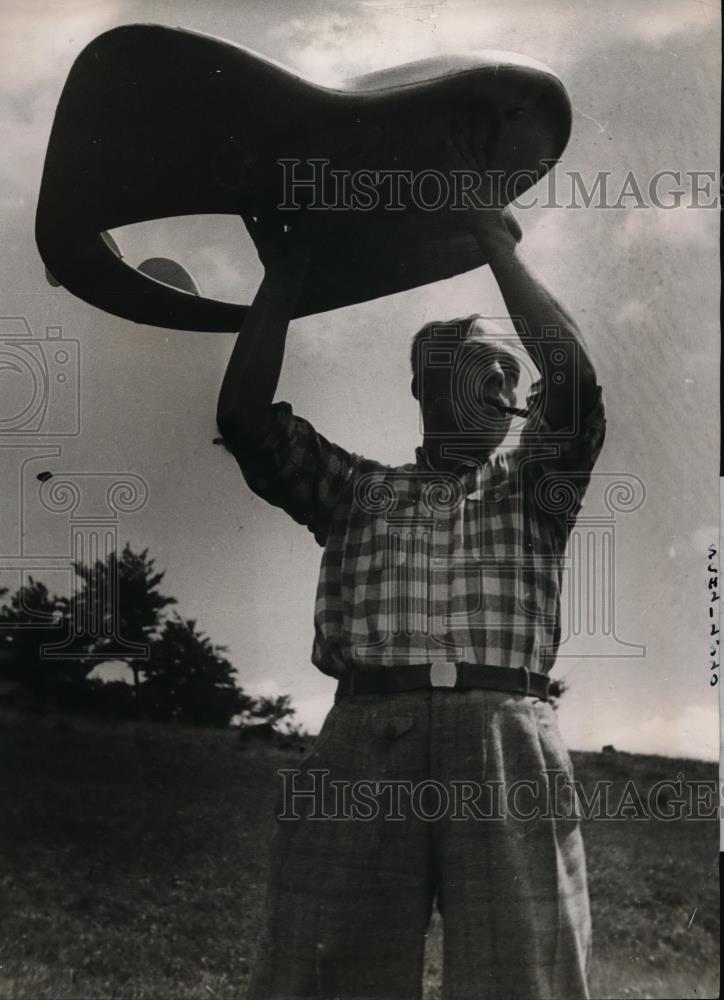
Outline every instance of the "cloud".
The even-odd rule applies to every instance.
[[[44,151],[53,116],[63,83],[74,60],[83,47],[117,20],[119,7],[114,3],[106,2],[100,4],[79,0],[69,0],[61,5],[33,0],[2,9],[2,45],[0,55],[0,129],[12,139],[0,149],[0,186],[14,197],[13,211],[22,210],[29,201],[34,203],[44,160]]]
[[[276,679],[268,677],[249,681],[243,685],[246,692],[254,697],[278,698],[285,693]]]
[[[706,208],[693,208],[682,205],[675,208],[663,209],[650,207],[630,210],[626,212],[624,224],[618,229],[620,239],[624,246],[628,247],[642,240],[662,241],[669,245],[677,245],[683,247],[705,247],[713,251],[718,239],[719,220],[717,212]]]
[[[621,326],[628,326],[639,328],[644,324],[651,322],[651,305],[637,299],[627,299],[622,304],[618,310],[614,318],[615,323]]]
[[[122,8],[119,4],[107,1],[98,3],[87,0],[66,0],[62,3],[49,3],[45,0],[25,0],[22,4],[4,5],[2,15],[3,41],[3,57],[0,61],[0,86],[5,100],[14,95],[38,89],[41,85],[63,79],[77,55],[85,45],[101,32],[115,23]]]
[[[711,695],[711,704],[674,706],[666,712],[645,714],[639,701],[626,704],[615,699],[597,701],[595,712],[579,718],[573,718],[572,714],[561,715],[561,730],[568,744],[581,750],[600,750],[603,745],[612,744],[616,749],[632,753],[651,754],[696,759],[715,760],[719,758],[720,732],[718,698],[715,690]]]
[[[287,47],[286,58],[300,71],[320,84],[331,86],[353,76],[392,65],[450,52],[480,49],[507,49],[541,59],[560,71],[582,61],[606,43],[635,42],[659,47],[718,27],[718,12],[714,5],[676,0],[659,2],[653,10],[649,2],[628,2],[620,7],[583,4],[572,8],[569,2],[549,3],[538,10],[526,4],[514,5],[505,10],[486,8],[478,2],[389,2],[385,0],[366,0],[357,6],[341,3],[317,16],[302,18],[297,15],[277,24],[267,32],[270,39]]]
[[[703,2],[683,2],[675,0],[670,3],[647,4],[646,10],[633,14],[629,22],[630,31],[644,42],[657,46],[674,41],[676,36],[708,31],[718,23],[717,9],[715,5]]]
[[[294,699],[294,703],[297,709],[295,720],[311,733],[318,733],[333,703],[333,693],[325,692],[298,699]]]
[[[720,529],[719,525],[710,524],[697,527],[691,534],[687,540],[691,546],[691,550],[696,553],[702,564],[708,553],[709,546],[718,544]]]
[[[313,734],[318,733],[327,714],[333,703],[333,694],[331,690],[326,692],[300,696],[292,693],[292,705],[297,711],[292,721],[299,724]],[[269,677],[255,680],[242,684],[246,692],[254,697],[276,698],[288,692],[289,688],[284,689],[275,678]]]
[[[510,24],[510,16],[477,9],[473,17],[469,11],[451,7],[441,16],[442,4],[390,5],[386,4],[362,4],[353,14],[336,12],[302,19],[295,17],[269,31],[269,38],[287,45],[287,58],[298,70],[320,84],[334,86],[351,77],[379,69],[454,51],[496,47],[498,40]]]

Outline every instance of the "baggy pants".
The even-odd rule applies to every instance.
[[[415,1000],[420,997],[425,935],[435,899],[443,919],[444,950],[443,995],[447,1000],[576,1000],[586,998],[591,929],[583,846],[570,757],[562,741],[553,707],[533,698],[486,690],[462,691],[436,690],[387,695],[365,695],[342,699],[333,706],[309,756],[280,774],[279,809],[263,923],[247,1000]]]

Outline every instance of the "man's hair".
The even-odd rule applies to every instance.
[[[481,314],[476,313],[466,317],[452,319],[445,321],[432,321],[426,324],[414,335],[411,346],[410,359],[413,375],[418,374],[418,366],[421,353],[421,346],[423,342],[437,336],[442,340],[446,334],[456,338],[461,342],[467,339]]]

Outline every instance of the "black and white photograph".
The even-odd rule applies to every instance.
[[[0,1000],[598,1000],[718,997],[720,958],[720,259],[721,8],[703,0],[204,0],[0,0],[0,229]]]

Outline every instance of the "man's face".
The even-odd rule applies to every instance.
[[[516,407],[520,368],[516,359],[500,338],[502,331],[479,320],[464,340],[438,337],[424,343],[424,349],[420,352],[417,386],[426,434],[466,434],[482,435],[490,451],[501,444],[509,429],[511,417],[502,407]]]

